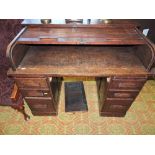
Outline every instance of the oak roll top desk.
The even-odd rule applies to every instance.
[[[74,22],[66,23],[66,20],[52,20],[52,24],[41,24],[39,20],[24,20],[22,24],[25,26],[21,31],[8,46],[7,51],[7,57],[10,59],[11,67],[8,72],[8,76],[14,78],[18,88],[32,111],[33,115],[57,115],[58,111],[58,101],[63,77],[95,77],[99,101],[99,110],[100,116],[113,116],[120,117],[125,116],[127,111],[149,77],[152,76],[151,70],[155,61],[155,49],[153,43],[140,32],[136,24],[127,20],[112,20],[112,22],[107,24],[100,20],[82,20],[82,23]]]

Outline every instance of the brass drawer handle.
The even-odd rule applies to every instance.
[[[48,95],[48,92],[43,92],[43,95]]]

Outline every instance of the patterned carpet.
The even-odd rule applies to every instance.
[[[155,81],[149,80],[145,85],[145,86],[129,110],[127,114],[124,118],[104,117],[99,117],[98,108],[98,99],[97,97],[95,81],[84,81],[85,92],[88,104],[88,112],[64,113],[64,84],[62,87],[61,96],[59,106],[59,115],[55,117],[46,116],[32,116],[32,115],[27,105],[26,110],[28,114],[30,114],[31,118],[28,122],[24,121],[23,116],[19,113],[9,107],[0,107],[0,134],[30,134],[59,134],[63,135],[70,134],[125,134],[155,134]]]

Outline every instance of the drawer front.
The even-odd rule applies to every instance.
[[[144,80],[129,80],[131,81],[125,80],[112,80],[109,86],[109,89],[127,89],[134,90],[138,90],[142,88],[145,82]]]
[[[146,81],[148,77],[146,76],[115,76],[111,79],[116,80],[130,80],[128,81],[133,80],[141,80]]]
[[[47,78],[17,78],[15,79],[18,86],[18,87],[23,88],[31,88],[34,89],[32,88],[39,89],[41,88],[48,89],[48,85],[46,79]]]
[[[108,98],[106,99],[104,104],[108,104],[113,105],[111,104],[116,105],[130,106],[134,100],[133,98]]]
[[[138,95],[138,91],[108,91],[107,93],[107,97],[110,98],[134,98]]]
[[[126,113],[127,112],[100,112],[100,116],[111,117],[124,117]]]
[[[52,102],[51,98],[40,98],[30,97],[26,97],[25,99],[28,105],[32,111],[40,112],[44,113],[42,112],[46,113],[50,112],[54,112],[56,111],[54,105],[53,100]]]
[[[55,112],[50,112],[36,111],[32,111],[32,114],[35,116],[55,116],[59,113]]]
[[[102,110],[102,112],[117,112],[124,113],[128,110],[131,105],[133,101],[133,99],[122,99],[108,98],[103,105]]]
[[[51,97],[50,91],[48,90],[30,90],[20,89],[21,92],[23,97]]]
[[[129,106],[120,105],[110,104],[106,104],[104,105],[103,106],[102,111],[105,112],[126,112],[129,108]]]

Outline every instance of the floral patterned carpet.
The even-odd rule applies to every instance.
[[[10,135],[14,134],[27,135],[49,134],[53,135],[54,134],[62,135],[71,134],[75,134],[79,135],[84,134],[84,135],[93,134],[109,134],[148,134],[155,135],[155,81],[151,80],[145,84],[143,89],[139,95],[136,99],[124,118],[104,117],[100,117],[98,111],[98,103],[97,92],[96,88],[95,81],[84,81],[84,84],[87,101],[88,107],[88,112],[65,113],[64,102],[64,84],[62,88],[59,106],[59,112],[58,116],[54,117],[50,116],[32,116],[31,111],[26,104],[26,110],[28,114],[30,114],[31,118],[28,122],[24,121],[22,114],[21,114],[14,110],[9,107],[0,107],[0,133],[1,135],[5,134]]]

